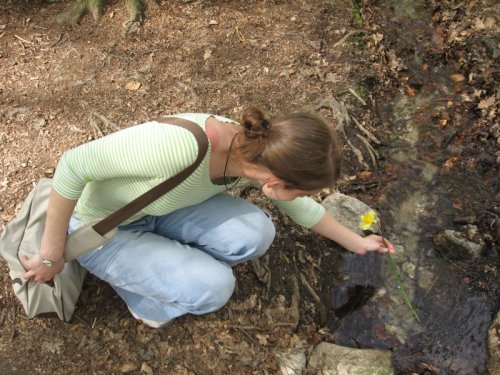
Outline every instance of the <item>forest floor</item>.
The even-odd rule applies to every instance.
[[[332,99],[342,103],[364,128],[386,143],[391,140],[388,128],[376,109],[377,103],[388,102],[396,91],[412,96],[426,84],[406,75],[405,58],[412,51],[401,51],[386,28],[392,20],[385,18],[381,1],[266,0],[235,1],[225,0],[164,1],[157,9],[147,9],[144,24],[128,33],[122,26],[129,16],[122,2],[109,1],[99,22],[86,15],[78,25],[66,26],[55,23],[56,16],[70,6],[68,2],[2,0],[0,10],[0,226],[7,224],[39,177],[51,176],[63,151],[111,132],[117,127],[124,128],[163,115],[185,112],[214,113],[237,119],[242,108],[252,103],[273,114],[300,109],[314,110],[335,125],[339,115]],[[218,312],[203,316],[183,316],[166,329],[154,330],[134,320],[112,288],[88,275],[71,324],[54,319],[26,319],[12,291],[6,263],[0,263],[0,373],[5,374],[103,374],[126,373],[162,374],[269,374],[279,372],[277,352],[295,346],[309,347],[330,336],[322,324],[316,301],[301,283],[299,305],[293,303],[297,291],[290,276],[308,275],[311,287],[318,286],[316,260],[325,252],[342,250],[295,225],[253,191],[247,196],[272,211],[278,234],[266,260],[271,277],[268,283],[250,262],[236,267],[237,289],[229,304]],[[432,60],[446,61],[452,72],[450,79],[462,99],[452,110],[433,114],[437,126],[458,128],[451,142],[460,145],[462,152],[443,161],[443,169],[464,168],[481,176],[498,172],[498,101],[498,14],[493,1],[428,1],[434,15],[428,31],[431,47],[424,63],[432,70]],[[390,176],[390,168],[369,171],[346,146],[346,161],[339,189],[375,206]],[[481,207],[459,207],[479,214],[474,219],[490,249],[498,248],[499,195],[492,201],[485,201]],[[491,283],[476,268],[471,278],[475,283]],[[366,153],[362,140],[354,136],[350,139],[354,146]],[[330,191],[326,191],[316,197],[320,202]],[[345,129],[348,138],[354,130]]]

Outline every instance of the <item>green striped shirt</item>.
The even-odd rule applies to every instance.
[[[73,215],[85,222],[91,222],[104,218],[155,186],[190,166],[197,157],[198,145],[192,133],[182,127],[150,121],[108,135],[65,152],[59,162],[54,176],[53,187],[63,197],[78,201]],[[225,190],[225,186],[212,184],[209,173],[211,145],[209,141],[209,147],[206,155],[198,168],[182,183],[128,219],[124,224],[137,220],[146,215],[162,216],[181,208],[199,203]],[[317,224],[324,214],[324,207],[307,196],[290,201],[274,201],[276,205],[300,225],[309,228]],[[203,129],[210,114],[188,113],[175,115],[197,123]],[[235,123],[225,117],[215,116],[219,121]],[[241,184],[250,183],[242,180]]]

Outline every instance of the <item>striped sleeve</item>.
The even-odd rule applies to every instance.
[[[175,126],[166,126],[154,121],[128,128],[74,148],[64,153],[58,164],[54,178],[54,187],[57,192],[68,199],[78,199],[87,183],[91,181],[96,181],[127,177],[152,178],[169,178],[190,165],[196,157],[198,149],[196,140],[188,130]]]
[[[310,228],[316,225],[322,218],[325,212],[325,208],[310,197],[300,197],[302,198],[297,198],[291,201],[274,201],[274,203],[296,223],[307,228]]]

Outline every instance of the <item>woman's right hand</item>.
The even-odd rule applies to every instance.
[[[26,271],[21,277],[26,280],[31,279],[39,283],[43,283],[51,281],[54,277],[54,276],[62,271],[64,267],[64,261],[61,257],[53,266],[48,266],[43,263],[40,255],[36,255],[31,258],[24,256],[20,259]]]

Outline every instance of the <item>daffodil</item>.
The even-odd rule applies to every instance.
[[[372,228],[378,221],[377,218],[377,214],[375,211],[371,210],[360,216],[361,217],[359,225],[360,229],[364,230],[368,230]]]
[[[378,219],[377,214],[374,210],[371,210],[360,216],[360,220],[359,227],[364,231],[372,229],[376,224],[377,226],[374,232],[379,233],[387,248],[388,246],[386,240],[383,236],[381,226]],[[420,319],[417,313],[413,307],[404,287],[400,276],[395,263],[390,253],[387,251],[386,255],[392,270],[395,276],[398,285],[403,296],[404,301],[416,319],[416,320],[420,322]]]

